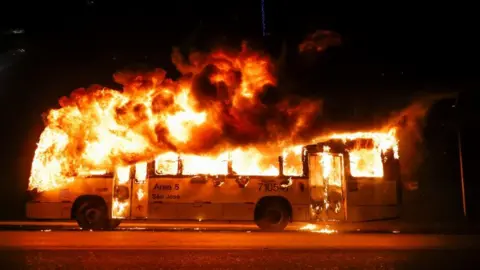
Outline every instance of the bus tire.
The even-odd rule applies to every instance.
[[[290,219],[290,214],[288,210],[280,201],[274,200],[270,200],[263,203],[258,204],[255,212],[255,222],[260,229],[264,231],[283,231],[289,223]]]
[[[76,215],[76,219],[79,226],[84,230],[102,230],[107,228],[109,224],[109,221],[107,212],[107,208],[106,204],[102,201],[98,200],[85,200],[78,209]]]

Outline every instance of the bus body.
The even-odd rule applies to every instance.
[[[140,163],[108,174],[78,177],[70,184],[64,187],[34,194],[31,201],[27,202],[27,217],[33,219],[75,219],[83,229],[101,229],[114,228],[123,220],[146,219],[150,220],[243,221],[254,221],[263,230],[283,230],[289,222],[362,221],[396,218],[399,214],[400,192],[399,163],[391,150],[381,154],[382,177],[354,176],[348,145],[340,140],[330,140],[325,142],[304,146],[300,156],[302,163],[302,174],[295,176],[284,175],[282,156],[278,161],[279,174],[275,176],[237,175],[232,171],[230,162],[225,162],[227,174],[211,175],[185,175],[182,170],[182,160],[157,160],[146,163]]]

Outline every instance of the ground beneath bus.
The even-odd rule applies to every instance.
[[[260,232],[250,225],[226,225],[222,227],[217,224],[181,224],[125,223],[119,230],[102,232],[79,231],[72,222],[58,222],[36,227],[34,222],[20,225],[17,221],[16,230],[13,224],[0,223],[0,264],[9,269],[344,269],[348,268],[375,269],[477,269],[476,264],[480,262],[480,236],[471,231],[460,231],[443,234],[436,232],[402,232],[398,223],[398,230],[388,231],[394,228],[384,225],[385,230],[374,233],[363,228],[349,231],[337,226],[338,232],[330,234],[300,231],[299,227],[291,226],[286,232],[278,233]]]

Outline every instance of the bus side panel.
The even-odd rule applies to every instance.
[[[222,220],[222,210],[223,206],[222,204],[202,203],[193,203],[191,204],[184,204],[178,205],[177,210],[178,208],[179,219],[192,219],[200,221],[205,220]]]
[[[366,221],[373,220],[390,219],[398,217],[399,211],[398,212],[397,191],[397,186],[395,181],[386,181],[382,179],[360,178],[356,179],[350,179],[348,182],[348,199],[347,203],[348,219],[350,221]]]
[[[150,192],[149,201],[150,205],[149,218],[157,219],[206,220],[218,220],[222,219],[222,205],[217,203],[213,203],[214,191],[214,187],[211,180],[186,176],[182,177],[172,177],[150,178],[149,184]]]
[[[177,214],[178,210],[178,203],[167,203],[155,202],[149,204],[148,215],[148,219],[177,219],[179,215]]]
[[[28,202],[26,205],[26,214],[27,218],[32,219],[71,219],[71,209],[72,205],[71,203],[51,202]]]
[[[351,222],[369,221],[384,220],[393,219],[397,218],[399,214],[398,207],[396,206],[352,206],[348,208],[348,220]]]
[[[269,178],[251,177],[247,185],[243,186],[237,182],[235,178],[227,178],[224,183],[224,184],[219,187],[213,187],[212,198],[214,202],[227,203],[255,204],[262,198],[266,196],[278,196],[283,197],[289,201],[292,205],[297,204],[309,204],[309,197],[307,181],[306,179],[294,179],[288,188],[282,188],[280,184],[284,181],[275,177]]]
[[[244,221],[253,220],[256,204],[261,198],[269,196],[277,196],[285,198],[292,206],[293,220],[304,220],[309,210],[309,200],[307,179],[294,179],[288,188],[282,188],[281,185],[286,178],[269,177],[251,177],[247,185],[243,188],[232,176],[225,180],[224,184],[219,187],[214,187],[213,198],[213,203],[223,204],[223,220],[237,220]]]
[[[111,178],[101,178],[103,177],[93,178],[77,178],[74,183],[72,183],[64,188],[51,190],[39,193],[29,202],[26,205],[26,217],[30,219],[70,219],[72,207],[75,201],[79,196],[86,195],[96,195],[102,197],[105,201],[108,207],[111,205]]]
[[[284,178],[280,179],[276,177],[251,177],[247,185],[243,186],[233,177],[227,177],[221,185],[216,185],[214,177],[207,177],[205,181],[189,176],[182,177],[168,177],[150,178],[149,183],[150,188],[149,193],[149,219],[182,219],[205,220],[237,220],[242,221],[253,220],[256,203],[265,196],[281,196],[288,200],[292,206],[294,220],[307,220],[309,211],[309,200],[307,179],[294,179],[288,189],[281,188]]]
[[[195,220],[199,221],[210,220],[222,220],[222,215],[223,205],[221,204],[188,203],[152,203],[149,207],[149,219],[172,220]]]
[[[254,214],[255,204],[251,203],[223,203],[223,218],[224,220],[228,220],[251,221],[254,219]]]
[[[293,205],[292,206],[292,215],[293,213],[292,221],[295,222],[303,222],[310,221],[311,211],[310,204],[303,205],[297,204]]]
[[[252,221],[254,218],[254,212],[256,205],[252,203],[253,204],[244,203],[246,204],[236,203],[223,203],[223,219],[229,221],[236,221],[234,220],[243,221]],[[308,204],[300,205],[302,204],[292,204],[292,221],[296,222],[300,222],[309,221],[310,213],[310,205]]]

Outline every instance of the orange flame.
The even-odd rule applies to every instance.
[[[299,230],[302,231],[306,231],[318,233],[327,234],[331,234],[338,233],[338,231],[334,229],[331,229],[330,226],[327,225],[321,228],[318,226],[314,224],[306,224],[306,225],[300,228]]]
[[[279,171],[261,163],[270,152],[275,159],[281,150],[272,149],[266,152],[255,146],[244,147],[254,145],[268,141],[273,145],[287,141],[304,127],[304,122],[318,110],[317,101],[306,101],[296,107],[261,102],[260,95],[275,83],[269,58],[249,50],[244,46],[240,52],[230,52],[219,50],[207,55],[193,53],[187,63],[176,50],[172,56],[173,61],[184,76],[177,82],[165,78],[164,70],[156,70],[147,74],[127,73],[117,73],[113,78],[124,86],[122,91],[95,86],[88,89],[77,89],[68,97],[63,97],[60,101],[61,108],[50,110],[45,120],[47,126],[40,137],[32,165],[29,188],[41,191],[57,188],[73,181],[74,177],[92,171],[111,171],[115,168],[153,159],[170,152],[180,153],[184,163],[193,165],[184,167],[184,173],[225,173],[226,167],[212,166],[230,157],[234,160],[243,159],[250,161],[242,164],[238,162],[233,165],[239,174],[275,174]],[[164,168],[160,170],[170,170],[176,168]]]
[[[116,73],[114,79],[124,87],[122,91],[94,86],[88,89],[76,89],[70,96],[60,99],[61,108],[50,110],[46,119],[46,127],[41,135],[32,164],[29,188],[44,191],[58,188],[73,182],[76,176],[117,170],[118,181],[128,181],[127,168],[142,161],[142,170],[147,170],[144,162],[156,159],[156,171],[160,174],[176,174],[178,170],[178,159],[182,160],[183,174],[228,174],[228,161],[237,175],[278,175],[278,154],[283,155],[285,175],[300,175],[302,171],[302,146],[290,143],[311,128],[310,124],[320,108],[320,102],[307,100],[295,102],[289,97],[277,103],[262,102],[261,95],[267,93],[267,87],[276,84],[269,58],[243,47],[241,51],[233,52],[218,50],[208,55],[193,53],[188,62],[175,50],[171,58],[184,77],[177,81],[165,79],[165,71],[159,69],[148,73]],[[365,136],[374,136],[375,153],[389,147],[396,147],[396,140],[386,133],[365,133]],[[374,159],[374,164],[353,166],[356,175],[370,174],[379,175],[378,170],[368,171],[363,167],[379,166]],[[360,138],[361,134],[335,134],[329,137],[343,139]],[[351,156],[359,156],[358,161],[373,158],[359,150],[350,152]],[[117,204],[118,211],[125,207]]]
[[[339,139],[346,143],[346,142],[351,141],[357,142],[351,149],[348,149],[350,161],[350,172],[353,177],[383,177],[383,165],[382,154],[387,152],[389,150],[393,150],[393,156],[395,159],[399,159],[398,146],[398,140],[396,137],[396,128],[391,128],[386,132],[366,132],[344,133],[335,133],[318,140],[333,139]],[[362,139],[371,140],[372,144],[366,146],[358,143]]]

